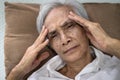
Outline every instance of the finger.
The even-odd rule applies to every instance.
[[[35,67],[39,65],[41,62],[49,57],[49,52],[44,52],[40,54],[37,58],[38,59],[34,59],[36,60],[32,63]]]
[[[38,58],[38,59],[35,60],[32,64],[32,70],[36,68],[41,62],[49,57],[49,52],[45,52],[41,54]]]
[[[49,40],[47,38],[43,43],[38,45],[35,50],[36,53],[37,51],[37,53],[45,47],[49,42]]]
[[[49,52],[45,52],[43,53],[39,56],[38,61],[41,62],[49,57]]]
[[[90,32],[88,31],[86,31],[86,33],[87,37],[91,40],[89,41],[94,40],[94,38]]]
[[[68,17],[73,20],[75,21],[79,24],[86,28],[87,27],[92,23],[88,20],[82,17],[77,15],[71,11],[70,10]]]
[[[86,34],[90,41],[94,46],[98,46],[96,39],[91,33],[87,32],[86,33]]]
[[[40,38],[41,42],[42,42],[46,39],[48,32],[48,30],[47,27],[43,33]]]
[[[35,42],[37,42],[42,34],[45,30],[45,26],[43,25],[42,29],[38,37]]]
[[[44,32],[45,28],[45,27],[43,24],[42,29],[40,33],[41,36],[43,32]]]
[[[39,34],[39,36],[35,42],[34,45],[36,45],[36,47],[44,41],[46,36],[48,32],[48,30],[46,28],[40,36]]]

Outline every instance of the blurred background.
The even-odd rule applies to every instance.
[[[4,38],[5,24],[6,26],[5,21],[5,15],[4,11],[5,5],[4,7],[4,2],[10,2],[25,3],[38,3],[36,4],[41,3],[45,3],[49,1],[53,1],[51,0],[0,0],[0,80],[5,80],[5,74],[4,59]],[[120,0],[76,0],[82,3],[120,3]],[[61,0],[59,1],[63,1],[65,0]]]

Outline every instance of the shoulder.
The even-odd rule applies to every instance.
[[[36,79],[37,77],[37,80],[40,76],[45,77],[49,76],[49,71],[48,66],[54,64],[52,63],[59,62],[57,61],[61,58],[57,55],[52,58],[40,68],[38,70],[33,73],[32,74],[28,79],[28,80],[33,78]]]
[[[120,68],[120,59],[118,59],[118,58],[114,56],[110,56],[97,49],[93,47],[95,54],[99,64],[100,64],[102,68],[114,67],[115,69],[118,65]]]

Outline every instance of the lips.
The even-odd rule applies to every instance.
[[[65,51],[64,54],[65,54],[74,49],[78,47],[80,45],[76,45],[76,46],[70,48]]]

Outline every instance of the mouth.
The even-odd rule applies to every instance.
[[[73,50],[79,46],[80,45],[76,45],[76,46],[70,48],[63,53],[65,54]]]

